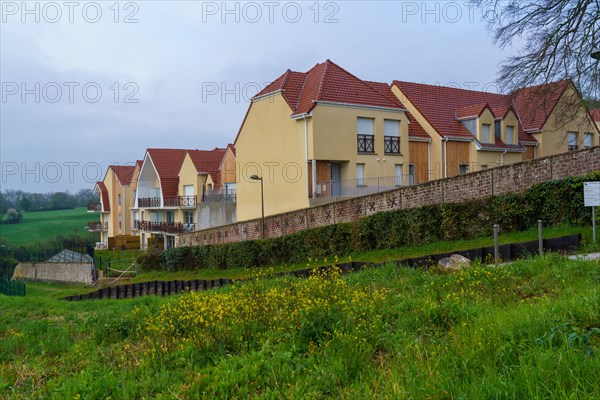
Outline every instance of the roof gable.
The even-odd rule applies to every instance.
[[[130,185],[135,170],[135,166],[114,165],[109,166],[114,172],[122,186],[126,186]]]
[[[179,176],[179,172],[187,151],[183,149],[147,149],[147,155],[149,156],[159,178],[163,197],[170,197],[177,196],[178,192]]]
[[[563,81],[555,82],[526,88],[518,90],[512,97],[512,104],[514,104],[518,117],[526,131],[540,131],[543,127],[555,108],[566,89],[571,83],[568,79]]]

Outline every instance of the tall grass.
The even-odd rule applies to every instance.
[[[159,398],[418,398],[600,398],[600,264],[550,256],[520,261],[496,268],[476,264],[470,269],[451,274],[387,266],[343,277],[333,274],[302,280],[288,278],[255,280],[214,291],[163,298],[141,298],[130,300],[69,303],[41,298],[0,298],[0,398],[113,399]]]

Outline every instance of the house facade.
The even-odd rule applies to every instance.
[[[364,194],[379,189],[396,187],[415,179],[409,156],[409,139],[413,130],[415,139],[423,141],[427,146],[429,139],[423,129],[417,129],[418,123],[410,118],[402,104],[391,94],[389,86],[361,80],[328,60],[304,72],[287,71],[253,98],[235,141],[236,158],[239,166],[237,215],[239,220],[261,217],[261,184],[252,175],[262,178],[265,215],[270,215],[310,206],[339,198]]]
[[[94,190],[100,199],[99,203],[92,204],[88,205],[88,212],[100,213],[100,217],[98,221],[88,223],[88,231],[100,233],[100,240],[99,247],[108,247],[108,238],[118,235],[126,235],[131,233],[132,225],[132,220],[130,210],[133,194],[132,182],[136,171],[137,166],[117,165],[112,165],[108,167],[103,180],[95,185]]]
[[[178,149],[148,149],[142,163],[136,185],[136,194],[132,209],[135,230],[140,237],[140,245],[142,249],[169,248],[177,245],[179,235],[201,229],[235,222],[235,196],[222,196],[221,165],[236,169],[229,164],[235,164],[235,158],[223,163],[226,149],[217,148],[209,151]],[[216,214],[224,209],[233,209],[231,213]],[[235,177],[228,176],[235,182]]]

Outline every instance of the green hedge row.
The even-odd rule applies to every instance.
[[[483,200],[452,204],[445,204],[392,211],[381,212],[354,222],[337,224],[306,230],[279,238],[249,241],[219,245],[173,248],[160,253],[146,253],[140,257],[141,270],[191,270],[205,268],[244,268],[306,262],[308,258],[319,259],[335,255],[341,256],[358,251],[392,248],[408,245],[422,244],[440,240],[459,240],[491,235],[493,224],[500,224],[502,231],[518,231],[537,226],[537,219],[542,219],[546,227],[560,223],[585,224],[591,220],[591,209],[583,207],[583,181],[600,180],[600,170],[585,177],[551,181],[536,185],[521,194],[509,194],[496,196]]]

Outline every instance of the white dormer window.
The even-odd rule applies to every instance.
[[[506,138],[505,143],[510,145],[515,144],[514,139],[514,126],[507,126],[506,129]]]

